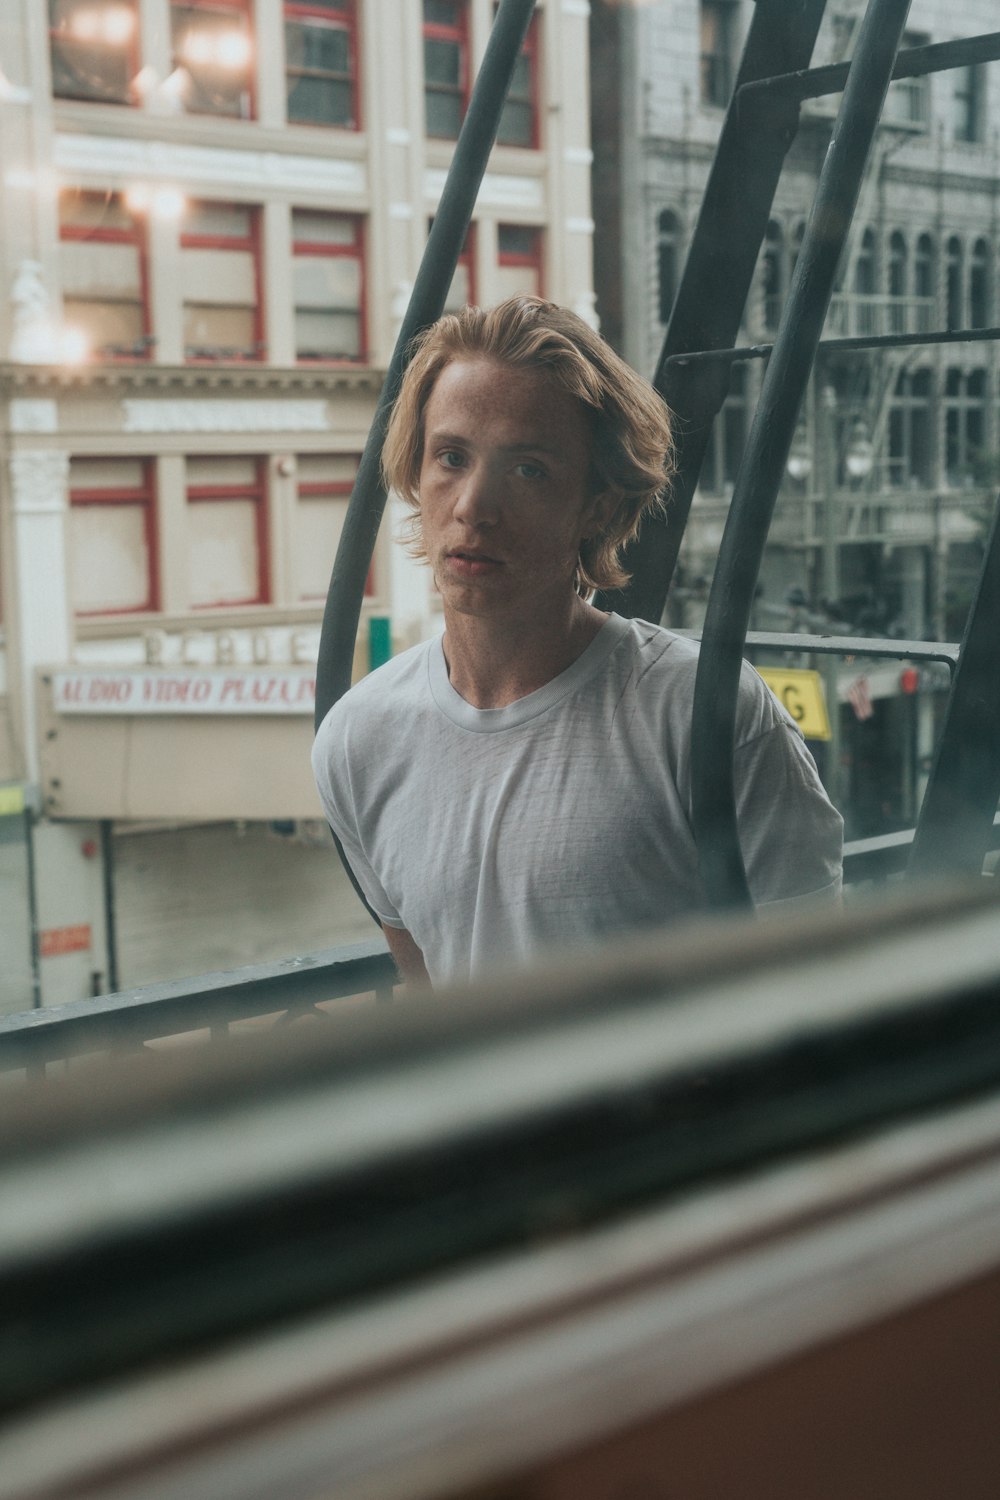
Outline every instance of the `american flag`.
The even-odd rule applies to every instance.
[[[870,695],[868,679],[865,675],[861,675],[852,682],[846,693],[853,708],[856,718],[863,723],[874,715],[874,709]]]

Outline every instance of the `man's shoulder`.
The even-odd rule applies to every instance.
[[[644,692],[668,691],[672,693],[684,690],[684,685],[689,684],[688,690],[692,693],[698,658],[698,642],[665,627],[637,618],[618,621],[619,644],[610,660],[611,670],[627,678]]]
[[[420,643],[394,657],[359,680],[332,707],[321,724],[317,737],[341,734],[348,725],[365,727],[377,725],[383,718],[396,717],[402,707],[412,707],[414,699],[426,692],[427,662],[430,652],[437,647],[437,640]]]
[[[640,619],[626,620],[622,643],[626,647],[622,661],[633,681],[640,701],[648,705],[654,701],[660,703],[669,719],[686,731],[690,728],[700,652],[700,639]],[[794,725],[750,663],[743,660],[738,687],[736,741],[739,746],[781,724]]]

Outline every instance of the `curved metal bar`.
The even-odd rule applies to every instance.
[[[1000,795],[1000,693],[997,688],[996,652],[1000,628],[1000,509],[995,509],[978,585],[966,626],[943,727],[917,823],[908,873],[920,877],[957,873],[980,874],[992,841],[993,821]]]
[[[711,906],[753,906],[738,838],[733,769],[736,705],[743,646],[768,529],[808,377],[811,370],[908,10],[910,0],[869,0],[831,143],[821,174],[812,211],[736,485],[711,589],[696,682],[692,730],[692,813],[701,877]]]
[[[534,8],[535,0],[501,0],[449,172],[368,435],[335,560],[324,614],[317,667],[315,727],[350,685],[352,663],[366,578],[386,500],[380,472],[380,459],[390,412],[398,392],[412,340],[441,315],[495,137],[513,72]]]
[[[744,103],[743,87],[750,82],[808,67],[827,0],[756,0],[733,97],[729,105],[653,383],[675,417],[676,470],[665,515],[646,518],[640,538],[626,550],[625,565],[632,581],[624,590],[601,591],[595,602],[602,608],[656,622],[661,617],[715,415],[728,392],[729,369],[679,370],[671,358],[692,351],[730,347],[735,341],[786,153],[798,127],[799,105],[792,95],[765,95]]]

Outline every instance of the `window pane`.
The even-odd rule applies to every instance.
[[[295,316],[296,358],[301,359],[357,359],[360,355],[360,321],[357,314],[336,311],[304,310],[296,308]]]
[[[246,602],[260,597],[260,565],[256,529],[256,504],[251,500],[232,499],[188,502],[188,567],[189,601],[192,606]]]
[[[534,112],[531,103],[508,100],[504,107],[497,135],[497,141],[501,144],[528,147],[533,145]]]
[[[191,79],[183,101],[188,112],[250,117],[249,81],[250,77],[251,41],[246,17],[228,7],[211,8],[203,7],[194,8],[174,3],[172,9],[173,46],[177,64],[185,69]]]
[[[499,266],[496,273],[496,281],[499,300],[518,294],[538,295],[540,291],[538,269],[532,266]]]
[[[190,456],[186,463],[186,480],[189,490],[204,487],[241,486],[255,490],[258,483],[258,469],[256,460],[250,457],[213,456]]]
[[[463,108],[461,96],[457,94],[447,94],[429,91],[426,95],[426,128],[429,136],[446,139],[457,139],[462,121]]]
[[[137,246],[89,241],[63,241],[59,246],[63,293],[96,299],[141,300],[140,256]]]
[[[429,24],[436,24],[454,27],[458,25],[460,17],[460,0],[424,0],[423,12],[425,22]]]
[[[427,38],[424,43],[425,78],[427,82],[459,87],[461,83],[461,48],[457,43]]]
[[[126,490],[142,489],[145,484],[145,465],[142,459],[124,459],[103,457],[91,458],[72,457],[70,461],[70,471],[69,486],[71,491],[79,491],[109,489]]]
[[[184,307],[184,347],[188,357],[218,357],[224,355],[250,356],[257,352],[254,314],[252,309],[228,308],[187,302]]]
[[[98,302],[77,301],[67,297],[63,303],[64,321],[67,328],[81,331],[85,336],[88,348],[96,353],[138,355],[146,352],[141,307],[134,303]]]
[[[292,219],[293,240],[315,244],[353,246],[356,238],[355,221],[348,216],[302,210],[293,210]]]
[[[290,77],[287,103],[288,117],[292,122],[329,124],[348,127],[354,125],[353,90],[350,82],[315,76]]]
[[[294,281],[296,306],[303,309],[321,309],[332,308],[357,312],[360,300],[360,267],[356,259],[344,257],[297,257],[294,262]]]
[[[53,92],[58,97],[122,104],[129,103],[129,82],[132,73],[137,24],[135,0],[49,0]]]
[[[353,484],[357,473],[359,462],[358,456],[354,454],[299,454],[297,461],[299,486],[320,483]]]
[[[188,293],[197,292],[199,300],[238,305],[254,305],[256,298],[253,255],[249,252],[205,249],[184,249],[181,253],[181,262],[183,286]]]
[[[229,238],[246,239],[252,234],[253,212],[252,207],[202,200],[190,204],[185,216],[183,231],[184,235],[199,236],[224,236]]]
[[[332,567],[343,526],[348,503],[348,497],[332,496],[300,497],[298,502],[295,547],[296,582],[299,600],[326,598]]]
[[[351,65],[349,32],[345,29],[322,20],[301,19],[286,25],[287,60],[290,66],[344,74],[349,74]]]
[[[60,224],[74,228],[114,230],[132,234],[136,224],[119,193],[103,193],[66,189],[59,195]]]
[[[112,504],[75,504],[70,509],[70,567],[72,603],[75,611],[84,613],[145,608],[150,604],[150,561],[145,530],[145,506],[116,502]]]

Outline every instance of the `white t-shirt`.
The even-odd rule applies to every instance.
[[[498,963],[524,962],[545,948],[669,921],[705,908],[691,826],[690,730],[698,647],[660,627],[612,615],[579,659],[544,687],[501,709],[471,707],[451,686],[440,638],[417,646],[370,674],[334,705],[317,734],[312,759],[322,803],[363,891],[383,924],[407,929],[423,953],[432,982],[465,977]],[[752,668],[744,664],[739,689],[734,762],[739,835],[755,904],[836,897],[841,885],[842,820],[826,796],[797,728]]]

